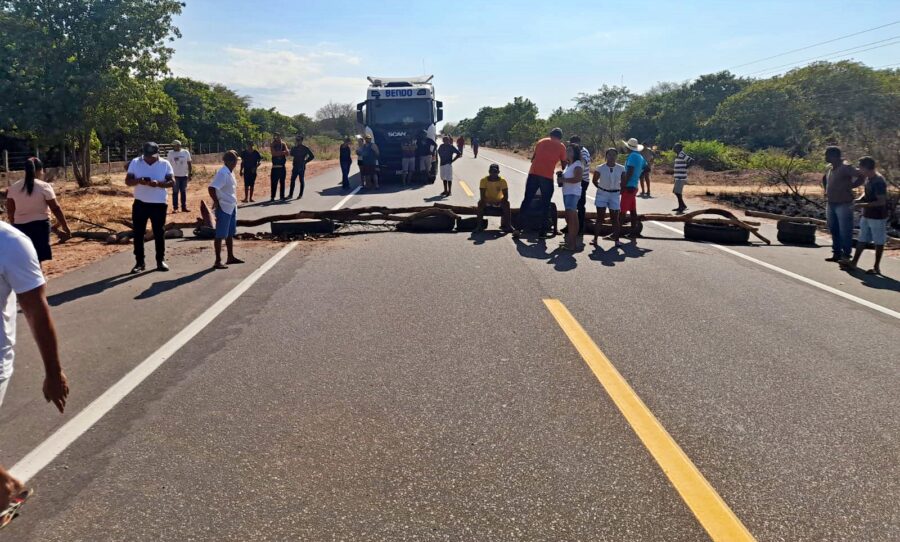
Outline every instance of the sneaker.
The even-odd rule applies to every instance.
[[[136,274],[144,272],[146,270],[145,265],[146,264],[138,263],[132,268],[131,272],[132,274]]]
[[[165,261],[162,261],[157,263],[157,265],[156,270],[162,272],[167,272],[170,270],[169,267]]]
[[[828,262],[836,262],[840,261],[841,257],[835,255],[828,258],[825,258],[825,261]]]

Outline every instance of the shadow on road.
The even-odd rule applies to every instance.
[[[857,270],[847,271],[848,274],[860,281],[862,285],[873,289],[886,290],[900,293],[900,282],[892,278],[881,275],[869,275],[864,270],[858,269]]]
[[[652,251],[652,249],[647,249],[639,247],[633,243],[625,243],[605,250],[600,246],[596,246],[594,250],[589,256],[590,260],[599,261],[603,266],[612,267],[623,262],[629,258],[639,258]]]
[[[147,299],[195,281],[212,272],[214,270],[210,267],[192,274],[181,277],[171,280],[155,282],[146,290],[134,298],[137,300]]]
[[[67,291],[48,296],[48,301],[49,305],[54,307],[83,298],[99,294],[111,288],[128,282],[142,275],[139,274],[123,273],[115,276],[106,278],[92,283],[80,286]]]
[[[482,245],[489,241],[497,240],[506,236],[507,234],[498,230],[494,230],[492,231],[472,232],[469,238],[473,243],[475,245]]]

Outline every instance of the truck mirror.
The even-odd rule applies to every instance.
[[[356,119],[358,124],[363,125],[365,124],[364,114],[363,111],[363,107],[365,106],[365,102],[364,102],[357,104],[357,112]]]
[[[440,100],[436,102],[437,108],[437,117],[436,122],[441,122],[443,119],[443,104]]]

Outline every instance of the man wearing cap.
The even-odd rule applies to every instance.
[[[627,141],[623,141],[628,151],[628,156],[625,164],[626,172],[622,182],[621,203],[621,216],[628,212],[630,215],[632,233],[628,236],[633,239],[636,238],[637,219],[636,202],[636,198],[641,177],[647,165],[646,161],[641,153],[645,146],[639,144],[636,138],[631,138]]]
[[[491,164],[489,167],[489,175],[481,179],[479,187],[480,191],[480,198],[477,205],[477,222],[476,231],[482,231],[482,222],[485,210],[488,207],[500,209],[501,213],[501,230],[505,232],[511,232],[511,212],[509,200],[508,182],[500,175],[500,168],[498,164]]]
[[[591,160],[590,151],[584,146],[582,146],[580,136],[575,135],[570,138],[569,142],[578,145],[581,150],[581,160],[583,164],[582,186],[582,190],[577,209],[579,224],[579,235],[583,235],[585,230],[586,202],[586,196],[591,180],[591,175],[590,166]]]
[[[186,149],[182,149],[180,140],[174,140],[172,143],[173,148],[167,153],[167,159],[171,165],[174,173],[175,183],[173,187],[173,213],[177,213],[179,205],[179,193],[181,197],[181,210],[185,212],[189,211],[186,205],[186,191],[188,182],[192,175],[192,166],[191,153]]]
[[[148,142],[143,145],[141,157],[132,161],[129,165],[125,184],[134,187],[134,200],[132,210],[134,252],[136,262],[131,273],[139,273],[145,271],[144,237],[148,220],[150,221],[154,237],[157,266],[157,271],[168,271],[169,269],[165,261],[165,225],[167,213],[167,189],[176,185],[172,165],[166,160],[159,158],[159,148],[155,142]]]
[[[541,194],[541,209],[544,218],[542,224],[540,233],[541,237],[548,237],[549,221],[548,222],[554,188],[553,177],[557,164],[566,165],[566,149],[562,142],[562,130],[558,127],[550,131],[549,136],[538,141],[533,152],[530,169],[526,182],[525,194],[521,207],[522,212],[528,207],[538,190]]]
[[[433,156],[438,146],[434,140],[430,138],[425,130],[421,130],[416,139],[416,159],[419,176],[422,178],[423,182],[427,180],[431,170],[433,160]]]
[[[293,158],[292,172],[290,180],[289,198],[293,197],[295,185],[295,181],[299,179],[299,194],[297,199],[301,199],[303,195],[305,187],[305,172],[307,164],[313,160],[314,156],[312,152],[303,142],[305,137],[299,134],[296,138],[296,145],[291,149],[290,154]]]
[[[286,165],[287,158],[289,151],[287,144],[281,138],[281,134],[275,133],[270,148],[272,163],[272,168],[270,176],[271,186],[270,201],[274,203],[276,196],[276,192],[280,191],[280,200],[285,201]]]
[[[214,245],[215,257],[214,269],[226,269],[228,264],[239,264],[244,262],[234,256],[233,247],[233,239],[236,234],[237,214],[237,205],[236,182],[233,172],[238,162],[238,156],[235,150],[229,150],[223,156],[223,166],[218,170],[209,186],[208,191],[213,203],[213,208],[216,218],[216,229]],[[221,248],[224,239],[227,252],[227,259],[224,265],[221,259]]]

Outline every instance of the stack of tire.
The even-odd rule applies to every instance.
[[[777,227],[777,238],[780,243],[784,245],[804,245],[808,246],[817,244],[815,238],[817,229],[816,225],[796,222],[786,219],[778,220]]]

